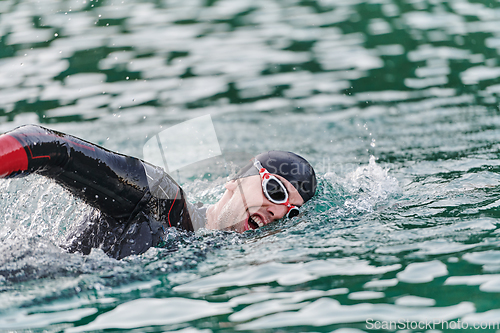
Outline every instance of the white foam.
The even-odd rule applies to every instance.
[[[47,42],[53,38],[54,38],[54,34],[55,30],[53,29],[30,29],[28,30],[20,31],[12,33],[7,36],[6,43],[8,45],[25,44],[36,43],[40,43]]]
[[[344,207],[348,210],[354,212],[368,212],[373,211],[375,207],[389,198],[399,193],[400,189],[397,179],[388,174],[389,170],[378,165],[375,161],[375,157],[371,155],[368,165],[359,167],[353,172],[348,174],[342,184],[347,191],[353,195],[344,202]]]
[[[392,28],[388,22],[380,18],[375,18],[377,19],[371,19],[368,25],[368,32],[372,35],[377,35],[386,34],[392,32]]]
[[[64,83],[66,86],[77,87],[86,86],[99,85],[103,84],[106,80],[106,75],[101,73],[75,73],[77,74],[70,75],[64,78]]]
[[[460,31],[465,31],[465,21],[463,17],[459,15],[453,13],[445,12],[435,13],[423,11],[416,11],[403,14],[405,24],[406,24],[413,28],[421,30],[429,30],[441,28],[447,30],[451,32]]]
[[[276,263],[272,262],[250,268],[230,270],[204,278],[182,285],[174,287],[174,290],[178,292],[208,292],[222,287],[251,285],[261,283],[267,283],[275,281],[283,285],[293,285],[304,282],[314,280],[322,276],[341,275],[364,275],[381,274],[400,269],[401,265],[397,264],[393,265],[375,267],[365,261],[355,260],[351,258],[346,258],[342,259],[333,259],[312,261],[307,263],[287,264]]]
[[[399,281],[407,283],[425,283],[430,282],[434,280],[434,278],[444,276],[448,274],[448,271],[446,265],[440,261],[436,260],[430,262],[416,263],[412,263],[405,267],[405,269],[397,274],[397,277]]]
[[[13,316],[8,316],[10,315],[0,317],[0,328],[9,330],[16,329],[32,329],[44,327],[55,324],[78,321],[84,318],[92,315],[99,311],[95,308],[83,308],[81,309],[75,309],[64,311],[50,312],[29,314],[25,312],[20,312]]]
[[[363,285],[364,288],[383,288],[395,286],[399,283],[398,279],[394,278],[395,279],[376,280],[373,280],[368,282]]]
[[[416,76],[421,77],[433,77],[438,76],[449,75],[451,71],[451,70],[449,66],[444,66],[439,66],[418,67],[415,71]]]
[[[477,66],[475,67],[471,67],[460,73],[460,76],[463,83],[467,85],[477,84],[481,81],[495,79],[500,77],[500,67],[495,67]]]
[[[33,88],[9,88],[0,90],[0,100],[3,105],[16,103],[23,100],[27,100],[36,99],[40,92],[40,88],[31,87]]]
[[[417,307],[426,306],[434,306],[437,302],[433,299],[415,296],[404,296],[399,298],[395,301],[396,306],[397,305],[410,307],[411,306],[419,306]]]
[[[283,293],[251,293],[231,299],[228,303],[232,306],[235,307],[241,304],[251,304],[240,311],[233,313],[229,318],[230,321],[246,321],[274,313],[298,309],[299,309],[311,302],[303,302],[306,300],[327,296],[343,294],[348,292],[346,288],[340,288],[327,291],[314,290]]]
[[[140,105],[147,102],[156,100],[158,92],[156,91],[139,91],[129,92],[127,91],[114,98],[110,104],[111,109],[116,109]]]
[[[448,77],[446,76],[434,76],[432,77],[420,79],[412,78],[406,78],[404,81],[405,86],[415,89],[420,89],[429,87],[433,86],[437,86],[444,85],[448,83]]]
[[[115,328],[120,329],[129,329],[155,325],[170,325],[203,318],[214,316],[231,312],[231,310],[225,303],[210,303],[206,301],[186,299],[171,297],[172,298],[160,299],[143,298],[120,304],[112,310],[104,313],[100,315],[89,324],[81,326],[69,328],[64,331],[69,333],[90,331],[91,330],[101,330]]]
[[[500,309],[494,309],[479,313],[473,313],[465,315],[462,319],[463,322],[471,325],[472,328],[475,323],[477,328],[486,329],[499,329],[499,325]]]
[[[101,47],[105,45],[107,36],[104,34],[99,34],[93,27],[92,33],[84,35],[78,35],[70,37],[60,38],[52,41],[51,46],[54,50],[59,50],[64,57],[70,57],[73,53],[77,51],[81,51]]]
[[[384,296],[386,295],[382,292],[372,291],[361,291],[357,292],[353,292],[348,295],[348,298],[352,300],[363,300],[378,299],[386,297]]]
[[[284,299],[291,303],[296,302],[300,302],[304,301],[325,296],[331,296],[336,295],[347,294],[349,290],[346,288],[336,288],[326,291],[317,290],[299,291],[291,292],[253,291],[240,296],[232,297],[229,303],[232,307],[236,307],[240,305],[247,304],[253,304],[274,299]]]
[[[44,87],[42,91],[39,95],[39,100],[58,100],[62,104],[66,104],[72,101],[77,100],[81,98],[99,95],[103,93],[106,89],[104,84],[98,85],[93,85],[82,87],[64,87],[59,80],[54,82]]]
[[[233,18],[236,15],[247,10],[252,7],[252,1],[246,0],[233,1],[231,0],[218,0],[214,5],[210,7],[206,7],[205,10],[201,11],[199,18],[203,20],[225,20]]]
[[[470,55],[470,51],[456,48],[452,47],[444,47],[446,46],[439,47],[435,47],[429,44],[425,44],[420,46],[416,50],[408,52],[407,56],[410,61],[415,62],[421,61],[429,59],[468,59]]]
[[[488,265],[495,264],[500,264],[500,251],[492,250],[488,250],[490,251],[476,252],[468,253],[464,254],[462,258],[470,263],[479,265],[483,265],[488,264]],[[495,226],[492,227],[496,228]]]
[[[83,107],[87,109],[92,109],[105,106],[109,104],[111,100],[111,96],[107,95],[98,95],[89,97],[83,98],[81,98],[77,100],[77,105]]]
[[[448,277],[444,284],[445,285],[469,285],[467,286],[476,285],[480,285],[487,282],[491,281],[500,280],[500,274],[485,274],[484,275],[480,275],[458,276],[454,276]]]
[[[310,97],[298,100],[294,103],[298,106],[303,107],[316,107],[323,108],[334,106],[350,106],[356,104],[355,98],[349,96],[337,94],[317,94]]]
[[[353,305],[341,305],[338,301],[325,298],[321,298],[314,302],[307,305],[297,312],[284,312],[260,318],[245,324],[238,325],[236,329],[243,330],[252,330],[296,326],[325,326],[335,324],[343,324],[372,321],[397,321],[403,318],[410,321],[427,321],[440,320],[442,321],[454,319],[474,312],[475,308],[473,304],[469,302],[463,302],[456,305],[445,307],[405,307],[396,305],[384,304],[371,304],[365,303]]]

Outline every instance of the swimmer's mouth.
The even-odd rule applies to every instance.
[[[248,225],[250,228],[251,229],[257,229],[265,225],[259,217],[255,216],[249,216],[248,221]]]

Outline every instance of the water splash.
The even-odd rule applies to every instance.
[[[329,209],[330,216],[339,217],[346,217],[373,212],[378,208],[388,204],[391,199],[395,199],[401,194],[401,190],[398,180],[393,176],[389,174],[389,168],[384,168],[377,164],[375,156],[371,156],[368,165],[361,166],[343,176],[331,172],[324,174],[322,185],[322,194],[319,200],[324,202],[335,203],[334,207]]]

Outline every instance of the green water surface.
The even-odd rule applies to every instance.
[[[53,183],[38,176],[0,181],[0,330],[46,332],[128,331],[137,332],[369,332],[406,331],[411,332],[498,331],[500,319],[500,196],[500,121],[498,97],[500,93],[500,3],[496,1],[449,0],[251,0],[70,0],[0,0],[0,133],[33,122],[65,132],[126,154],[142,157],[142,148],[149,137],[173,125],[203,115],[211,115],[223,155],[230,163],[270,149],[292,150],[306,157],[316,169],[319,180],[318,195],[304,207],[304,216],[240,235],[227,232],[201,231],[191,235],[172,233],[165,247],[116,262],[97,249],[88,256],[64,253],[58,246],[67,231],[88,208]],[[185,168],[175,175],[192,200],[212,203],[221,196],[228,171],[215,160]]]

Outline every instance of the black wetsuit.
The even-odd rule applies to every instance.
[[[161,245],[168,228],[174,227],[193,232],[193,226],[183,191],[177,183],[161,169],[136,158],[115,153],[77,138],[38,126],[30,125],[21,127],[0,136],[0,177],[13,177],[36,173],[53,179],[76,196],[94,208],[86,217],[86,221],[68,237],[68,243],[64,246],[68,251],[88,254],[92,248],[101,248],[110,256],[118,259],[134,254],[141,254],[151,247]]]

